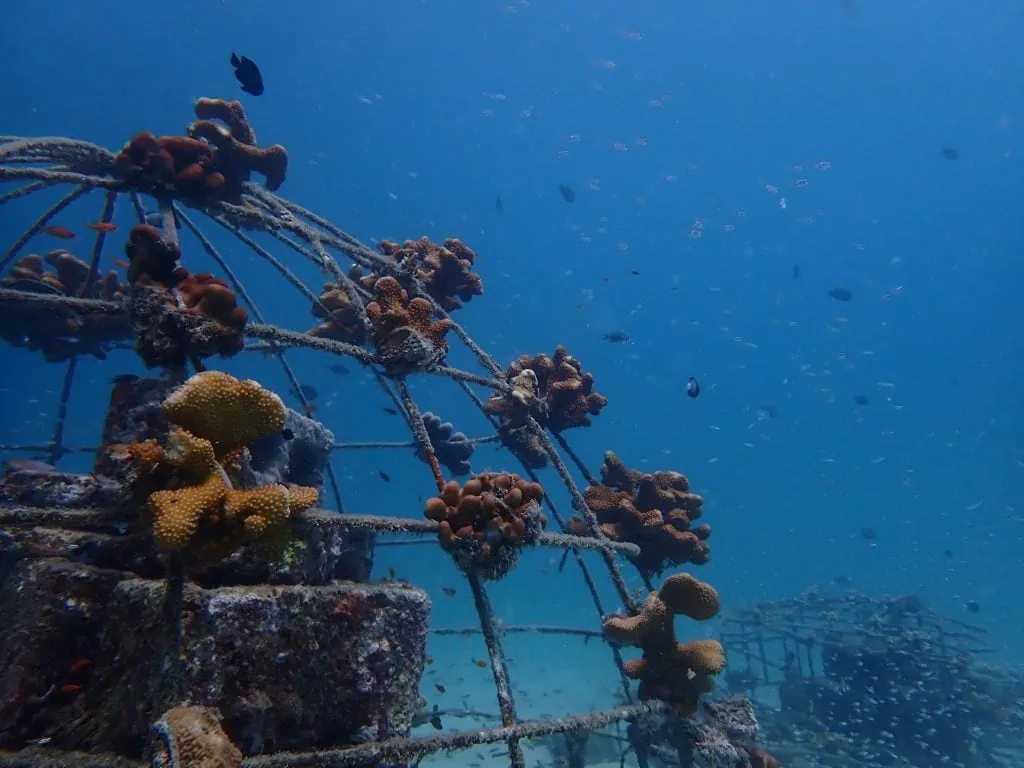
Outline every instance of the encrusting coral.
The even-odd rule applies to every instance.
[[[218,354],[227,357],[238,353],[244,345],[243,331],[248,319],[247,313],[237,305],[237,297],[227,284],[209,273],[191,273],[178,263],[182,253],[177,245],[164,239],[159,230],[143,223],[132,228],[125,250],[128,260],[128,276],[130,287],[127,304],[129,317],[135,330],[137,352],[148,367],[182,367],[190,357],[203,358]]]
[[[420,297],[411,298],[394,277],[384,277],[377,280],[374,285],[375,299],[367,305],[366,312],[370,327],[370,336],[380,363],[390,375],[403,375],[412,371],[426,369],[438,363],[448,351],[445,337],[452,324],[448,319],[432,321],[433,308],[429,301]]]
[[[378,250],[395,261],[399,271],[399,283],[403,281],[402,275],[414,276],[420,281],[427,293],[447,311],[459,309],[474,296],[483,294],[483,283],[480,275],[471,271],[477,255],[458,239],[450,238],[438,245],[425,236],[417,240],[407,240],[401,244],[385,240],[378,243]],[[368,290],[372,290],[379,276],[375,272],[365,276],[359,266],[354,266],[348,275]],[[409,288],[411,282],[407,278],[403,287]]]
[[[101,360],[106,358],[109,344],[131,339],[131,324],[121,315],[93,313],[85,314],[26,303],[11,303],[0,306],[0,337],[13,346],[23,346],[33,351],[40,350],[47,362],[61,362],[80,354],[90,354]],[[0,283],[5,288],[29,292],[119,302],[128,291],[128,285],[121,282],[116,272],[112,271],[101,277],[98,272],[90,272],[90,265],[65,250],[53,250],[44,257],[34,254],[27,255],[16,261]]]
[[[543,490],[539,484],[529,482],[514,474],[489,472],[474,476],[461,486],[454,480],[447,483],[439,496],[427,500],[424,512],[426,517],[439,523],[439,540],[443,548],[451,553],[459,567],[487,578],[497,579],[506,574],[514,564],[522,545],[535,542],[547,522],[539,504],[543,497]]]
[[[696,712],[701,696],[714,690],[712,678],[725,668],[725,655],[721,644],[714,640],[698,640],[682,644],[675,638],[674,617],[680,614],[696,621],[705,621],[717,615],[720,606],[718,595],[714,588],[683,572],[668,577],[658,592],[651,592],[638,615],[627,617],[610,617],[603,622],[603,633],[610,642],[642,648],[642,659],[627,661],[624,665],[627,676],[640,681],[638,695],[641,700],[659,699],[671,705],[680,716],[690,716]]]
[[[195,374],[163,401],[162,413],[174,427],[164,448],[152,440],[113,448],[131,457],[140,466],[139,476],[144,492],[155,486],[165,486],[148,494],[148,507],[152,516],[154,537],[159,548],[170,551],[186,551],[202,561],[222,557],[248,541],[281,530],[292,514],[315,505],[319,495],[315,488],[277,484],[245,489],[235,488],[233,479],[248,443],[283,428],[286,408],[280,398],[254,381],[242,381],[216,370]]]
[[[212,708],[192,706],[169,709],[152,727],[153,741],[152,768],[240,768],[243,757],[222,728],[218,712]]]
[[[244,184],[254,171],[265,176],[267,188],[273,191],[283,184],[287,172],[288,158],[284,147],[278,144],[265,149],[256,148],[256,139],[241,102],[217,99],[199,98],[194,105],[196,119],[188,129],[189,136],[155,136],[147,130],[136,134],[117,155],[116,164],[121,176],[135,187],[152,192],[164,191],[198,199],[212,197],[238,201]]]
[[[706,541],[712,530],[708,524],[692,525],[702,514],[703,497],[691,492],[688,479],[678,472],[663,471],[645,474],[629,469],[613,452],[607,451],[601,469],[602,483],[588,486],[584,493],[585,500],[597,519],[602,532],[611,540],[635,543],[642,552],[634,561],[639,569],[648,575],[660,573],[668,566],[686,563],[701,564],[708,562],[710,552]],[[580,535],[590,535],[585,522],[575,517],[569,520],[570,532]]]

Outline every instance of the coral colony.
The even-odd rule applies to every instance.
[[[226,768],[258,755],[261,767],[417,764],[427,754],[501,742],[513,767],[526,766],[525,740],[546,738],[575,746],[570,765],[584,765],[580,746],[606,726],[622,723],[620,752],[689,764],[698,753],[714,766],[778,765],[756,742],[757,722],[745,697],[703,701],[727,663],[717,640],[677,641],[674,616],[706,621],[720,611],[717,591],[676,567],[707,562],[710,526],[696,523],[704,506],[681,473],[632,471],[609,451],[598,482],[568,444],[564,433],[587,426],[609,406],[589,372],[563,347],[501,366],[450,316],[485,291],[474,251],[458,240],[386,242],[371,250],[322,217],[273,193],[285,183],[289,156],[281,144],[260,148],[240,102],[202,98],[186,136],[135,135],[118,153],[68,138],[0,138],[0,204],[45,190],[72,189],[33,221],[0,261],[0,337],[65,368],[62,401],[51,441],[39,446],[4,446],[5,451],[42,453],[50,462],[11,460],[0,487],[0,765],[139,765]],[[594,585],[593,567],[605,568],[622,610],[607,606],[595,587],[590,594],[626,698],[619,708],[528,721],[519,717],[509,680],[520,671],[508,661],[488,590],[490,581],[514,577],[518,556],[528,547],[555,547]],[[415,455],[428,465],[422,514],[416,519],[346,512],[328,456],[340,446],[317,420],[285,353],[304,346],[368,366],[410,428]],[[463,572],[479,616],[503,725],[412,737],[414,724],[437,720],[418,695],[432,602],[424,591],[404,581],[368,581],[377,536],[432,536]],[[92,474],[71,474],[52,467],[70,450],[62,438],[79,357],[103,358],[114,347],[133,349],[152,376],[116,375]],[[241,277],[204,232],[199,216],[236,238],[308,303],[318,324],[304,333],[268,325]],[[449,377],[487,417],[513,466],[474,474],[470,462],[475,442],[433,413],[422,413],[405,382],[417,374]],[[74,236],[57,225],[64,210],[95,193],[104,200],[88,252],[22,253],[46,233]],[[303,407],[295,411],[258,381],[238,379],[209,365],[247,350],[259,350],[280,364]],[[576,515],[567,519],[538,482],[535,469],[552,465],[567,487]],[[447,366],[449,343],[464,344],[479,365],[478,373]],[[326,278],[319,291],[303,284],[288,260],[313,263]],[[640,605],[625,585],[623,564],[636,568],[651,592]],[[139,222],[124,234],[112,224],[117,206],[126,206]],[[195,249],[216,267],[214,272],[192,272]],[[635,647],[639,655],[623,663],[620,647]],[[650,579],[671,570],[658,588]]]

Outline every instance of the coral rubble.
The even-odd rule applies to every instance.
[[[702,564],[708,561],[710,551],[706,541],[712,531],[708,524],[693,526],[693,522],[702,516],[703,502],[701,496],[691,492],[687,477],[677,472],[663,471],[643,474],[627,468],[613,452],[607,451],[601,469],[602,483],[588,486],[584,493],[588,505],[596,517],[603,533],[612,540],[636,543],[642,550],[635,563],[647,575],[660,574],[666,567],[685,563]],[[580,518],[572,518],[569,523],[572,532],[581,535],[589,535],[586,524]]]
[[[439,496],[427,500],[424,512],[426,517],[439,523],[439,539],[442,547],[451,553],[459,566],[487,578],[497,579],[505,575],[514,564],[522,545],[535,542],[547,522],[538,503],[544,498],[540,484],[528,482],[514,474],[489,472],[475,476],[461,486],[454,480],[447,483]]]
[[[685,573],[679,573],[668,577],[658,592],[651,592],[638,615],[627,617],[609,617],[603,624],[604,635],[609,641],[642,648],[642,658],[624,663],[628,677],[640,680],[639,693],[640,700],[659,699],[671,704],[681,716],[688,717],[696,712],[701,696],[713,690],[712,678],[725,668],[725,655],[721,645],[716,640],[698,640],[683,644],[677,641],[673,625],[674,615],[682,615],[697,621],[704,621],[714,617],[719,612],[719,598],[714,588]]]

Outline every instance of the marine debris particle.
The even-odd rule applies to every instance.
[[[845,302],[852,300],[852,294],[849,290],[839,287],[831,289],[828,293],[829,296],[838,301]]]
[[[240,57],[232,51],[230,59],[231,64],[234,69],[234,74],[241,86],[242,91],[254,96],[261,96],[264,92],[264,85],[261,73],[256,63],[244,55]]]
[[[416,370],[428,369],[439,362],[447,352],[446,334],[452,326],[452,321],[446,318],[436,321],[432,320],[433,308],[428,300],[420,297],[411,298],[394,277],[384,277],[377,280],[374,286],[375,299],[366,306],[366,313],[370,326],[370,338],[376,350],[378,360],[390,376],[401,376]]]
[[[647,575],[660,574],[665,568],[685,563],[704,564],[709,560],[710,551],[706,541],[712,532],[708,524],[693,525],[702,516],[703,498],[691,492],[687,477],[677,472],[663,471],[645,474],[629,469],[613,452],[607,451],[601,470],[602,483],[586,487],[584,494],[585,500],[597,519],[602,533],[613,541],[630,542],[640,547],[641,553],[634,561],[637,567]],[[583,536],[593,535],[585,521],[576,516],[569,519],[568,532]]]
[[[605,637],[610,641],[642,648],[642,659],[624,662],[625,671],[630,678],[640,680],[638,695],[641,700],[660,699],[671,705],[681,717],[690,717],[697,711],[701,696],[713,690],[712,676],[719,674],[725,668],[725,653],[720,643],[714,640],[698,640],[685,644],[677,641],[672,620],[675,615],[682,615],[697,621],[704,621],[718,615],[720,598],[714,588],[683,572],[668,577],[658,592],[650,593],[638,615],[630,617],[613,617],[604,621],[603,630]]]
[[[457,564],[466,571],[475,572],[485,578],[496,579],[505,575],[514,564],[521,546],[535,542],[547,522],[538,503],[544,498],[540,484],[529,482],[511,473],[483,473],[470,479],[462,487],[454,480],[447,483],[439,496],[428,499],[424,511],[426,517],[439,523],[439,540],[443,548],[452,554]]]
[[[196,374],[165,399],[161,411],[174,428],[163,448],[154,440],[111,447],[113,453],[131,458],[138,467],[135,485],[143,494],[154,486],[168,486],[149,492],[148,507],[153,519],[154,537],[159,548],[172,551],[186,550],[202,562],[222,558],[252,538],[281,530],[291,515],[317,504],[318,492],[315,488],[277,484],[245,489],[236,489],[238,465],[246,445],[261,437],[279,432],[284,426],[285,408],[279,397],[253,381],[241,381],[222,372],[208,371]]]
[[[211,708],[192,706],[169,709],[153,726],[153,757],[152,762],[153,768],[237,768],[241,765],[243,756],[230,740],[220,724],[219,712]]]

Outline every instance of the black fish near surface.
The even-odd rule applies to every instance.
[[[629,341],[631,337],[629,333],[621,330],[608,332],[603,334],[602,339],[605,341],[612,343],[624,343]]]
[[[940,151],[941,151],[942,156],[949,160],[955,160],[959,159],[959,155],[958,151],[954,148],[950,146],[942,146]]]
[[[853,297],[851,292],[845,288],[837,287],[830,290],[828,294],[830,297],[838,301],[845,302],[851,301]]]
[[[687,396],[691,398],[695,398],[699,396],[700,392],[700,385],[698,381],[695,377],[690,377],[687,382],[686,389]]]
[[[563,183],[558,186],[559,192],[565,201],[572,204],[576,198],[576,194],[570,187]]]
[[[234,74],[241,86],[241,91],[257,96],[264,93],[264,84],[259,68],[252,60],[245,56],[240,56],[232,52],[230,61],[235,70]]]

